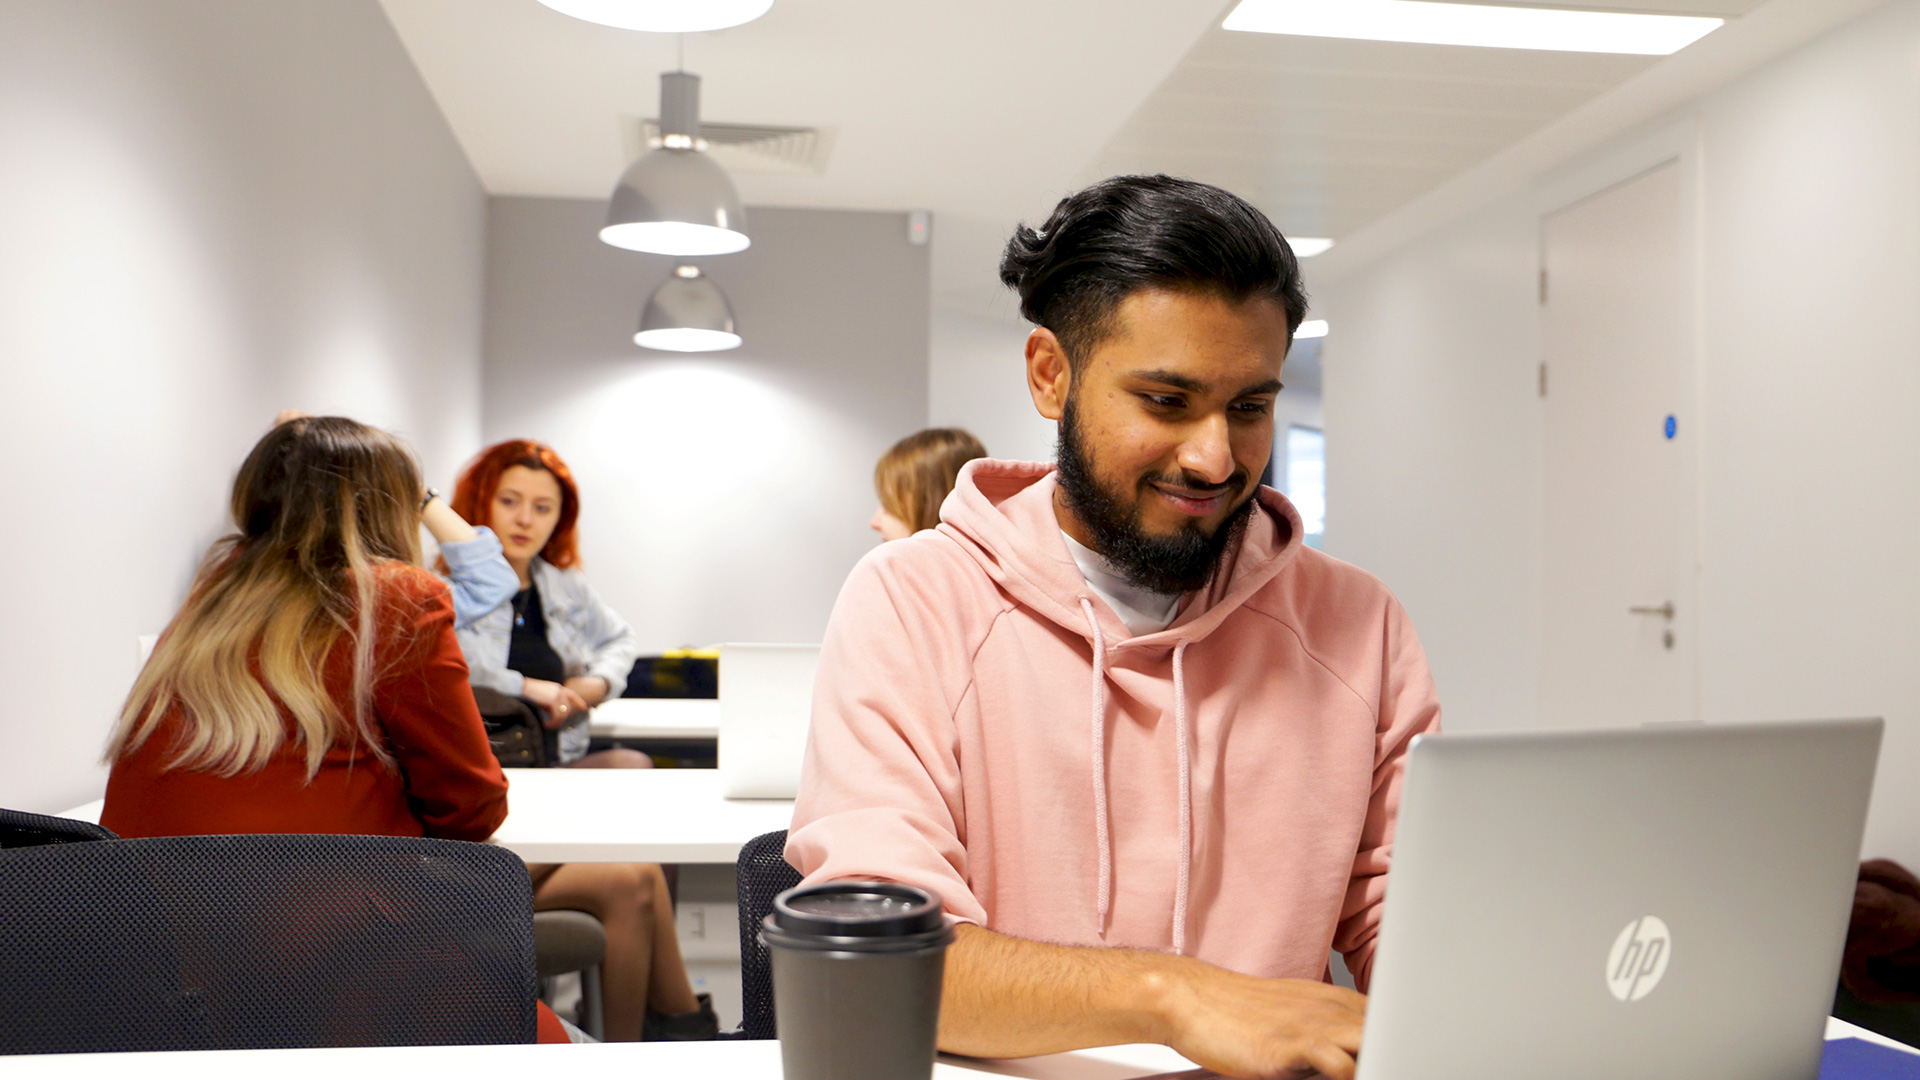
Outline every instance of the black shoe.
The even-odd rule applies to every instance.
[[[719,1022],[712,1007],[711,994],[697,994],[698,1010],[683,1014],[669,1015],[650,1010],[643,1017],[642,1041],[703,1041],[716,1039],[719,1033]]]

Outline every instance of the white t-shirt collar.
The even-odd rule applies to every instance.
[[[1177,615],[1182,594],[1163,594],[1139,587],[1126,580],[1104,556],[1080,543],[1063,530],[1061,534],[1071,555],[1090,589],[1107,603],[1135,637],[1164,630]]]

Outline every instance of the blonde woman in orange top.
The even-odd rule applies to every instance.
[[[230,505],[236,531],[213,547],[186,602],[171,622],[125,703],[105,754],[111,766],[101,823],[124,837],[241,833],[341,833],[485,840],[507,815],[507,782],[489,747],[455,634],[453,601],[447,585],[417,564],[424,491],[410,451],[395,436],[349,419],[292,414],[258,442],[235,478]],[[556,1017],[542,1005],[537,1011],[540,1042],[569,1042]]]

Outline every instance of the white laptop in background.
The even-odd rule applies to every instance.
[[[1416,740],[1409,759],[1359,1061],[1359,1080],[1815,1080],[1846,932],[1882,722],[1865,720],[1500,735],[1442,735]]]
[[[719,713],[718,766],[725,798],[796,798],[810,719],[812,689],[820,651],[819,645],[729,643],[721,645],[718,678]]]

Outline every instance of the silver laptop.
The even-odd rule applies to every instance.
[[[813,682],[820,653],[819,645],[729,643],[721,645],[718,680],[720,719],[717,754],[724,797],[792,799],[796,796],[810,719]]]
[[[1500,735],[1443,735],[1416,740],[1410,754],[1359,1064],[1359,1080],[1577,1080],[1814,1080],[1847,927],[1882,721],[1867,720]]]

